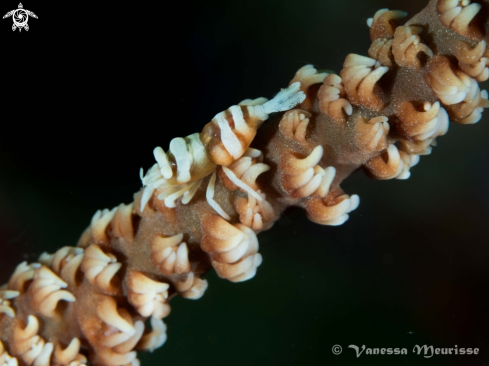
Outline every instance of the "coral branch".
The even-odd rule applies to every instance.
[[[166,341],[166,326],[162,319],[170,314],[169,300],[177,295],[193,300],[202,297],[208,285],[202,278],[211,267],[223,278],[236,283],[253,278],[262,262],[257,234],[271,227],[288,207],[295,206],[305,210],[309,219],[317,224],[334,226],[343,224],[360,203],[359,196],[345,194],[339,185],[353,172],[363,169],[373,179],[408,179],[420,156],[431,153],[436,138],[447,133],[449,119],[460,124],[473,124],[480,120],[482,111],[489,107],[488,92],[480,90],[478,82],[489,79],[488,62],[489,56],[481,25],[488,23],[481,5],[467,0],[431,0],[426,9],[401,26],[398,21],[407,14],[382,8],[368,21],[372,43],[367,56],[349,54],[339,74],[318,72],[312,65],[303,66],[284,89],[271,99],[248,99],[217,114],[200,132],[171,140],[167,151],[158,146],[153,151],[156,162],[146,173],[141,169],[142,189],[134,195],[134,202],[96,212],[76,247],[63,247],[53,254],[43,253],[36,263],[20,263],[0,293],[0,364],[12,365],[139,365],[136,350],[155,350]]]

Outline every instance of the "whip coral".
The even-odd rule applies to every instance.
[[[345,235],[344,241],[351,241],[347,220],[369,220],[366,209],[356,216],[363,190],[357,186],[353,194],[347,178],[359,169],[375,180],[406,180],[437,150],[434,146],[450,135],[448,121],[472,125],[481,119],[483,110],[489,106],[488,95],[478,83],[487,80],[485,36],[488,10],[488,2],[432,0],[422,12],[406,20],[400,11],[380,10],[364,20],[370,28],[371,47],[360,54],[345,54],[343,63],[334,73],[311,65],[302,66],[265,98],[239,100],[215,111],[198,130],[188,131],[188,126],[166,143],[154,144],[152,164],[143,164],[140,174],[142,187],[134,196],[134,201],[109,205],[113,208],[96,211],[77,243],[64,243],[61,248],[40,253],[13,268],[0,292],[0,350],[6,364],[51,365],[139,365],[137,350],[155,351],[166,341],[166,323],[171,320],[170,306],[183,304],[171,298],[205,299],[214,282],[202,277],[211,269],[220,277],[231,282],[244,282],[259,274],[267,264],[261,237],[272,238],[287,217],[277,222],[288,207],[300,207],[311,222],[328,226],[344,225],[339,232]],[[396,211],[396,205],[406,199],[411,185],[404,181],[391,196],[391,212],[384,208],[384,215],[406,218]],[[280,251],[292,250],[297,259],[309,250],[310,237]],[[304,294],[311,297],[321,290],[323,280],[319,277],[307,279],[312,284]],[[391,240],[402,241],[405,232],[417,230],[404,221]],[[437,199],[417,190],[411,197],[419,197],[426,205]],[[179,111],[165,111],[165,118],[178,126]],[[108,159],[105,166],[115,174],[117,170]],[[342,335],[336,343],[353,342]],[[330,266],[334,263],[323,257],[317,258]],[[235,317],[242,314],[228,304]],[[427,221],[436,219],[418,212]],[[387,255],[384,262],[392,264],[392,258]],[[328,234],[337,228],[322,228]],[[455,199],[458,193],[450,192],[449,198]],[[294,210],[292,216],[296,222],[298,216]],[[130,143],[120,143],[130,150]],[[93,173],[92,180],[102,180]],[[290,299],[298,299],[297,292]]]

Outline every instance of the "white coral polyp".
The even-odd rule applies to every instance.
[[[433,120],[426,123],[429,128],[422,133],[413,137],[414,140],[419,141],[424,141],[445,135],[447,133],[449,126],[449,117],[445,109],[439,106],[439,102],[437,102],[432,105],[429,103],[425,103],[425,110],[428,111],[432,108],[439,108],[439,111],[437,115]]]

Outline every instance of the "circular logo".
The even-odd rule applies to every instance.
[[[334,345],[332,348],[332,353],[336,355],[338,355],[342,353],[342,347],[339,345]]]
[[[28,16],[27,12],[23,9],[17,9],[13,14],[13,21],[16,26],[20,28],[25,26],[26,25],[28,20]]]

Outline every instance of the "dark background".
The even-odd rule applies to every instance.
[[[413,15],[424,7],[425,1],[364,0],[324,1],[222,1],[138,2],[109,5],[92,2],[42,2],[26,0],[23,4],[40,18],[29,20],[30,32],[11,32],[12,19],[0,21],[2,87],[0,126],[0,283],[6,282],[16,265],[23,260],[35,261],[42,252],[74,244],[96,210],[129,202],[140,187],[138,170],[153,165],[152,149],[160,144],[166,151],[171,138],[199,131],[216,113],[246,98],[271,97],[289,82],[298,68],[309,63],[338,72],[347,53],[367,54],[369,43],[367,21],[379,8],[402,9]],[[253,280],[237,285],[208,274],[209,287],[204,297],[196,302],[179,298],[172,301],[172,313],[166,318],[169,340],[159,351],[139,355],[143,365],[395,365],[489,365],[488,291],[489,147],[489,112],[476,126],[451,125],[448,134],[440,139],[432,155],[423,157],[408,181],[371,181],[359,172],[341,185],[348,194],[360,194],[361,204],[342,227],[324,227],[309,222],[301,211],[292,211],[259,237],[264,262]],[[348,344],[371,347],[407,347],[410,353],[415,344],[439,347],[479,347],[481,356],[435,356],[429,360],[418,356],[355,356]],[[16,1],[3,1],[2,14],[17,7]],[[343,346],[343,354],[335,357],[330,350],[335,343]]]

